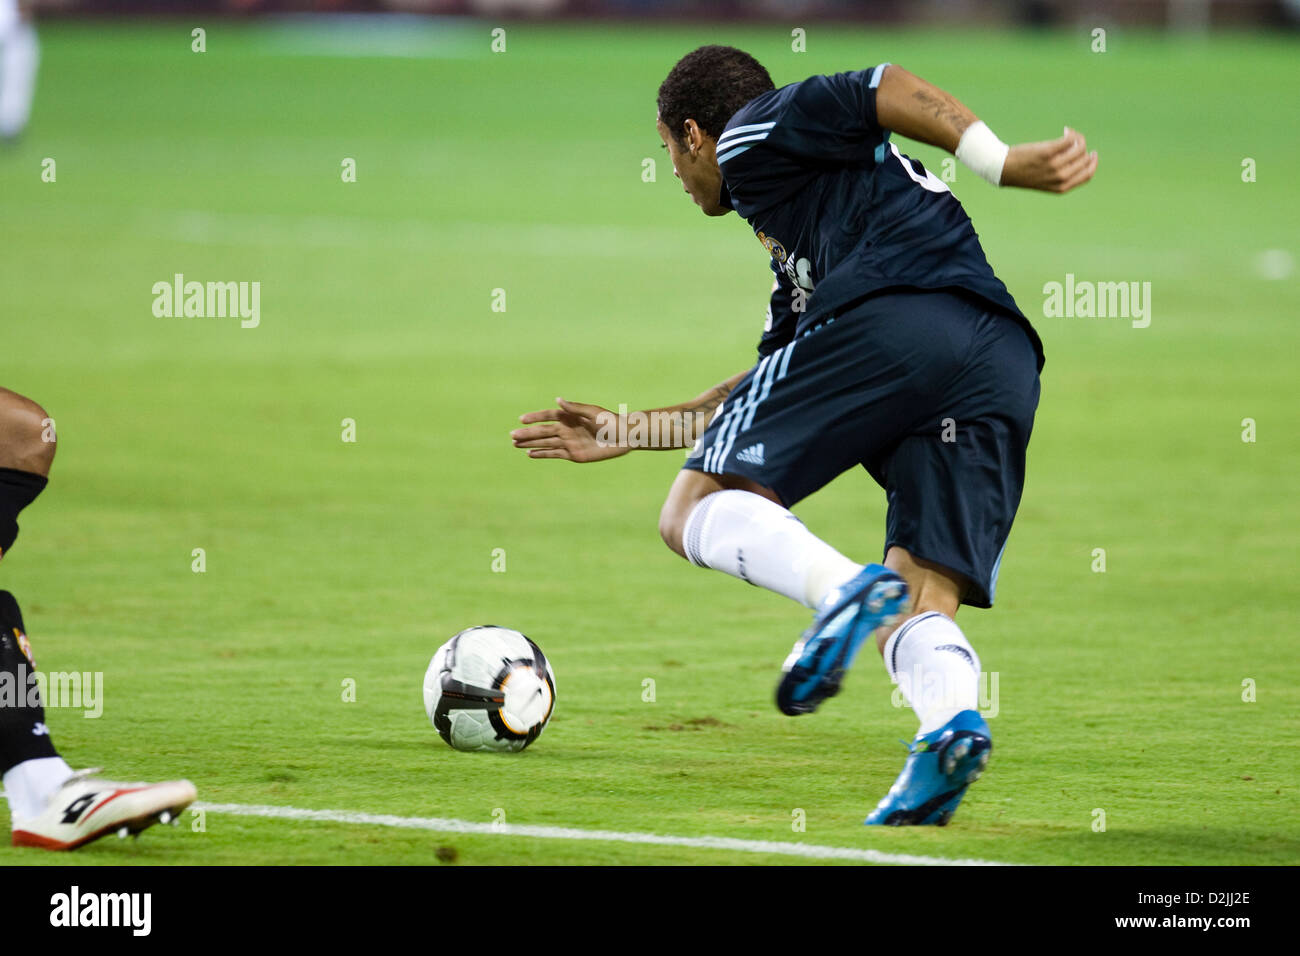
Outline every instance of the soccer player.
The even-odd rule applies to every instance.
[[[0,0],[0,142],[15,140],[26,126],[30,114],[39,59],[39,50],[30,3],[13,0]]]
[[[558,400],[558,408],[524,414],[512,440],[534,458],[594,461],[625,454],[634,446],[693,447],[662,508],[659,531],[670,548],[696,565],[717,569],[806,604],[815,614],[784,664],[775,700],[786,715],[810,713],[835,692],[864,640],[870,635],[920,722],[900,777],[864,822],[884,825],[946,824],[988,761],[992,736],[977,708],[980,660],[954,619],[960,605],[992,607],[1000,561],[1023,488],[1026,450],[1038,401],[1043,352],[1038,336],[990,267],[969,219],[946,185],[891,143],[891,133],[943,148],[992,184],[1064,193],[1090,180],[1098,164],[1081,135],[1067,128],[1059,139],[1009,147],[957,99],[896,65],[810,78],[778,89],[756,59],[733,47],[705,46],[680,59],[659,88],[657,129],[685,191],[708,217],[740,213],[769,254],[775,279],[756,365],[686,403],[619,418],[603,407]],[[858,464],[887,492],[883,563],[859,564],[816,536],[787,509]]]
[[[97,770],[74,772],[53,747],[38,690],[33,656],[17,601],[9,591],[0,589],[0,772],[10,807],[13,845],[68,851],[111,832],[137,833],[156,822],[170,822],[196,798],[195,787],[185,780],[155,784],[117,783],[96,777]],[[18,531],[17,515],[45,489],[56,446],[51,421],[39,405],[16,393],[0,387],[0,560],[12,548]]]

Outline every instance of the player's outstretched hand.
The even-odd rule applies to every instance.
[[[1082,185],[1092,178],[1098,165],[1097,152],[1087,153],[1085,138],[1079,132],[1066,127],[1061,138],[1049,141],[1015,145],[1010,148],[1002,172],[1001,185],[1027,188],[1059,193],[1063,193]]]
[[[600,406],[570,402],[557,398],[558,408],[535,411],[520,416],[520,422],[527,426],[510,432],[515,447],[527,450],[530,458],[553,458],[579,462],[592,462],[616,457],[628,453],[629,447],[615,443],[619,434],[617,414]],[[609,441],[601,441],[602,436],[609,436]]]

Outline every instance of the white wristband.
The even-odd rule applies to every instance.
[[[962,163],[994,186],[1000,185],[1003,168],[1009,151],[1009,146],[998,138],[983,121],[978,121],[966,129],[959,141],[955,154]]]

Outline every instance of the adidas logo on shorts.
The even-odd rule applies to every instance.
[[[764,446],[761,442],[748,447],[740,451],[736,454],[736,461],[744,463],[759,466],[765,465],[764,450]]]

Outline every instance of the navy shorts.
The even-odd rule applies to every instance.
[[[876,294],[760,360],[736,386],[688,457],[685,468],[710,473],[742,476],[773,490],[790,507],[854,466],[862,465],[888,494],[885,553],[892,545],[963,575],[971,583],[962,602],[976,607],[992,607],[1001,556],[1022,495],[1027,447],[1040,392],[1037,355],[1027,333],[1016,320],[973,297],[946,291],[905,290]]]

